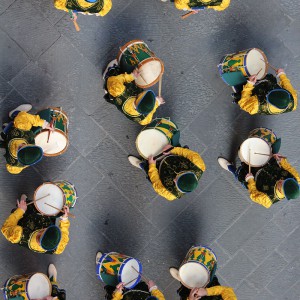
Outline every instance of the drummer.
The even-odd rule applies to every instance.
[[[247,163],[242,162],[240,167],[236,168],[234,164],[222,157],[218,157],[218,162],[223,169],[232,173],[238,181],[240,181],[244,187],[248,189],[251,200],[267,208],[268,208],[273,204],[286,198],[287,200],[299,198],[300,192],[299,185],[300,181],[300,177],[298,173],[289,163],[286,158],[277,153],[272,155],[271,159],[266,164],[261,167],[250,168],[249,172],[249,167]]]
[[[216,298],[212,296],[220,296],[222,300],[223,299],[233,300],[237,300],[237,296],[236,296],[234,291],[233,288],[225,286],[221,286],[216,276],[214,276],[212,280],[207,286],[206,288],[197,288],[189,289],[183,285],[177,290],[178,295],[179,295],[181,300],[196,300],[200,299],[205,300],[214,299]],[[177,280],[180,278],[178,278],[173,277]]]
[[[171,0],[171,2],[175,2],[175,7],[180,10],[188,10],[193,11],[198,14],[199,10],[207,8],[208,9],[213,9],[216,11],[221,11],[226,9],[230,4],[230,0]],[[166,0],[161,1],[166,2]]]
[[[41,160],[43,156],[43,151],[41,147],[35,146],[34,133],[30,130],[34,126],[39,126],[45,129],[54,130],[52,126],[45,120],[41,119],[38,115],[34,115],[27,113],[33,107],[29,104],[22,104],[8,114],[12,121],[4,126],[3,132],[1,132],[1,139],[2,137],[1,147],[6,148],[6,152],[5,156],[7,162],[6,167],[8,172],[12,174],[18,174],[24,170],[28,166],[35,164]]]
[[[271,74],[267,74],[263,80],[257,81],[256,75],[251,76],[248,81],[244,86],[239,86],[234,89],[237,92],[233,94],[234,101],[239,105],[241,109],[252,115],[258,114],[271,115],[286,113],[296,110],[297,106],[297,93],[291,84],[283,69],[278,69],[276,72],[280,80],[278,84],[276,77]]]
[[[57,9],[66,11],[70,14],[72,18],[77,19],[77,15],[78,13],[89,14],[94,14],[94,15],[103,17],[104,16],[111,10],[112,6],[112,0],[77,0],[73,1],[67,0],[54,0],[54,5]]]
[[[38,214],[33,205],[27,206],[26,200],[28,196],[22,194],[20,201],[17,200],[17,207],[6,220],[3,225],[1,231],[7,240],[14,244],[18,244],[35,252],[51,254],[61,254],[65,249],[69,241],[69,231],[70,223],[68,219],[69,207],[64,206],[64,214],[60,217],[59,226],[54,225],[56,218]]]
[[[142,125],[146,125],[151,123],[154,114],[159,106],[165,103],[164,99],[161,97],[156,97],[153,91],[149,90],[145,91],[137,86],[134,81],[140,73],[137,69],[130,74],[126,73],[122,74],[116,60],[112,60],[103,75],[105,83],[105,90],[109,91],[104,97],[109,103],[113,104],[129,119]]]
[[[154,189],[159,195],[170,201],[181,198],[182,196],[195,190],[202,175],[206,168],[205,164],[200,155],[193,151],[185,148],[177,147],[173,147],[170,145],[166,145],[162,151],[164,155],[163,159],[156,161],[151,155],[148,159],[148,161],[143,161],[133,156],[128,156],[128,160],[132,165],[145,171],[148,175]]]

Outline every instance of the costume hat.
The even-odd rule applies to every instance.
[[[275,89],[271,91],[270,91],[267,96],[267,102],[279,109],[286,109],[288,106],[292,101],[291,94],[287,91],[283,89]]]
[[[43,151],[41,147],[34,145],[26,145],[19,149],[17,153],[17,158],[20,163],[26,166],[28,166],[33,165],[37,163],[42,159],[43,155]]]
[[[179,190],[185,193],[191,192],[196,188],[198,184],[198,180],[195,174],[191,172],[183,172],[177,179],[176,184]]]
[[[139,113],[147,115],[148,114],[154,109],[156,98],[154,92],[150,90],[149,90],[141,93],[140,93],[135,101],[136,109]]]
[[[49,226],[44,233],[41,238],[40,243],[41,246],[44,250],[49,251],[56,249],[61,239],[61,230],[55,225],[51,225],[53,226]]]
[[[289,178],[285,180],[283,184],[283,189],[285,196],[288,199],[286,200],[294,199],[298,198],[300,194],[299,186],[298,182],[294,179],[293,178]]]

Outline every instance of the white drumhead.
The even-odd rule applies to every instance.
[[[246,140],[245,140],[242,144],[239,151],[239,156],[241,160],[242,161],[248,164],[249,164],[249,150],[250,152],[250,165],[254,167],[259,167],[265,165],[269,160],[271,156],[272,152],[271,148],[268,143],[264,140],[259,138],[250,138]],[[266,154],[267,155],[262,155],[262,154]],[[261,154],[256,154],[259,153]]]
[[[57,215],[59,212],[58,210],[51,207],[44,203],[47,203],[60,209],[62,209],[64,205],[65,201],[64,195],[62,190],[56,185],[51,183],[45,183],[36,189],[35,193],[34,200],[36,200],[48,194],[50,194],[50,195],[38,201],[35,201],[34,205],[35,205],[38,210],[42,213],[46,215],[53,216]]]
[[[263,56],[262,52],[257,49],[251,49],[247,54],[246,63],[247,69],[251,76],[252,75],[256,75],[258,72],[257,79],[261,79],[265,77],[264,76],[267,70],[267,62],[264,55]]]
[[[154,129],[146,129],[142,131],[141,131],[136,140],[136,146],[139,153],[143,158],[148,159],[149,156],[155,156],[161,153],[163,148],[167,145],[169,144],[169,142],[167,138],[163,133],[158,130]]]
[[[209,273],[205,267],[199,263],[195,262],[188,262],[180,267],[179,271],[179,275],[183,284],[187,287],[192,288],[197,287],[199,288],[204,287],[208,284],[209,280]]]
[[[44,154],[52,155],[57,154],[64,150],[67,146],[68,145],[68,141],[65,135],[59,131],[55,131],[50,133],[50,137],[48,142],[47,144],[48,136],[48,131],[43,131],[36,135],[35,140],[35,144],[39,146],[43,149]]]
[[[41,273],[37,273],[33,275],[32,275],[28,283],[28,287],[27,291],[30,298],[31,299],[36,299],[45,297],[51,295],[51,285],[49,280],[47,276]]]
[[[129,288],[135,285],[136,282],[137,281],[138,281],[139,274],[131,267],[133,267],[139,272],[141,272],[141,266],[137,260],[133,258],[132,258],[128,260],[119,272],[120,272],[121,278],[121,282],[128,283],[130,284],[124,286]],[[135,281],[132,279],[134,279],[137,278],[137,280]]]
[[[143,65],[139,65],[139,70],[141,74],[141,76],[137,76],[139,77],[135,80],[136,84],[141,85],[148,85],[154,82],[159,77],[162,72],[162,66],[160,60],[150,59],[148,59],[150,60],[141,64]]]

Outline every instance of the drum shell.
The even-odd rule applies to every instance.
[[[138,260],[133,258],[126,255],[115,252],[111,252],[109,253],[104,253],[97,263],[96,268],[96,273],[98,278],[107,285],[116,286],[121,282],[121,278],[122,270],[128,261],[133,260],[138,262],[140,274],[142,272],[142,265]],[[129,288],[133,288],[137,284],[138,284],[141,278],[139,274],[134,273],[137,278],[135,282],[131,282]]]
[[[77,192],[75,188],[70,182],[63,180],[62,181],[58,181],[54,182],[63,192],[65,197],[65,206],[66,204],[69,208],[73,208],[75,205],[77,198]]]
[[[42,275],[45,280],[46,283],[46,280],[49,287],[47,291],[43,297],[51,295],[52,286],[48,277],[45,275],[41,273],[31,273],[29,274],[21,275],[17,275],[13,276],[6,281],[4,285],[4,292],[3,290],[4,298],[5,300],[9,300],[18,295],[24,297],[24,300],[31,300],[28,289],[29,282],[32,276],[37,274]],[[15,285],[20,286],[18,287],[14,286],[13,291],[8,289]]]
[[[274,143],[276,142],[277,138],[276,134],[271,130],[267,128],[262,127],[252,130],[249,134],[248,138],[255,137],[260,138],[267,142],[270,146]]]
[[[153,130],[157,130],[161,133],[166,137],[165,143],[160,145],[159,146],[156,142],[157,148],[149,152],[153,152],[149,155],[151,155],[155,156],[161,153],[164,146],[169,145],[167,144],[172,144],[172,139],[175,133],[179,131],[178,127],[175,123],[168,119],[164,118],[156,118],[148,125],[143,128],[137,137],[136,142],[136,146],[137,150],[142,157],[146,159],[148,159],[149,156],[146,155],[141,148],[141,142],[140,138],[143,136],[141,135],[146,133],[144,132],[151,129]]]
[[[216,270],[217,262],[217,257],[213,251],[209,248],[204,246],[193,246],[188,252],[179,269],[179,277],[183,266],[190,263],[196,263],[201,265],[206,272],[207,274],[207,278],[208,278],[206,282],[203,286],[196,286],[199,287],[204,287],[209,283],[212,276]],[[183,285],[189,288],[193,288],[195,286],[189,286],[189,283],[182,281],[181,281]]]
[[[132,40],[127,43],[121,47],[117,57],[118,62],[123,73],[124,72],[131,73],[136,68],[140,69],[140,70],[146,66],[146,64],[156,62],[160,65],[160,71],[154,76],[150,80],[150,82],[146,82],[142,79],[143,75],[138,77],[135,81],[136,85],[142,88],[147,88],[152,86],[159,81],[160,77],[164,72],[164,65],[160,59],[156,57],[154,53],[152,52],[144,41],[140,40]]]

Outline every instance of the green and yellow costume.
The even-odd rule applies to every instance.
[[[241,93],[241,97],[238,103],[241,109],[247,112],[252,115],[257,114],[265,114],[267,115],[280,114],[296,110],[297,106],[297,93],[291,84],[285,73],[282,73],[279,75],[280,81],[278,85],[276,79],[272,74],[268,74],[265,79],[255,85],[250,82],[245,84]],[[278,89],[282,89],[282,88],[288,91],[291,95],[291,101],[287,108],[281,109],[269,104],[266,97],[271,90]]]
[[[154,107],[149,114],[143,114],[137,111],[135,104],[136,100],[143,95],[143,89],[135,85],[134,79],[134,75],[125,73],[114,76],[109,76],[105,84],[109,93],[113,99],[113,104],[129,119],[142,125],[146,125],[152,122],[153,116],[157,109],[159,105],[158,101],[156,99]],[[120,72],[115,69],[111,72]]]
[[[98,0],[95,2],[90,2],[83,0],[54,0],[54,6],[58,9],[63,10],[67,12],[71,11],[80,12],[86,14],[94,14],[98,16],[104,16],[111,10],[112,6],[112,1],[110,0]]]
[[[208,296],[221,296],[223,300],[237,300],[237,296],[236,296],[234,291],[233,288],[224,286],[213,286],[215,287],[206,288],[206,289]]]
[[[25,247],[35,252],[42,253],[57,254],[61,254],[65,249],[69,241],[69,231],[70,223],[68,219],[64,220],[60,220],[59,226],[61,233],[61,239],[56,249],[49,251],[44,250],[37,241],[36,237],[39,231],[44,228],[48,228],[50,226],[55,224],[56,218],[40,215],[37,212],[32,206],[28,206],[26,214],[22,209],[18,208],[8,217],[2,227],[1,231],[5,238],[12,243]]]
[[[156,162],[156,164],[150,164],[149,166],[148,175],[154,189],[159,195],[165,198],[170,201],[180,198],[185,194],[177,188],[176,184],[174,180],[177,176],[179,174],[183,172],[190,172],[194,174],[199,182],[202,175],[206,168],[203,160],[199,154],[191,150],[179,147],[176,147],[170,151],[170,155],[168,155],[161,160]],[[147,171],[146,167],[144,171]]]
[[[230,0],[174,0],[175,4],[175,7],[180,10],[192,10],[200,7],[204,7],[209,9],[213,9],[217,11],[221,11],[226,9],[230,4]]]

